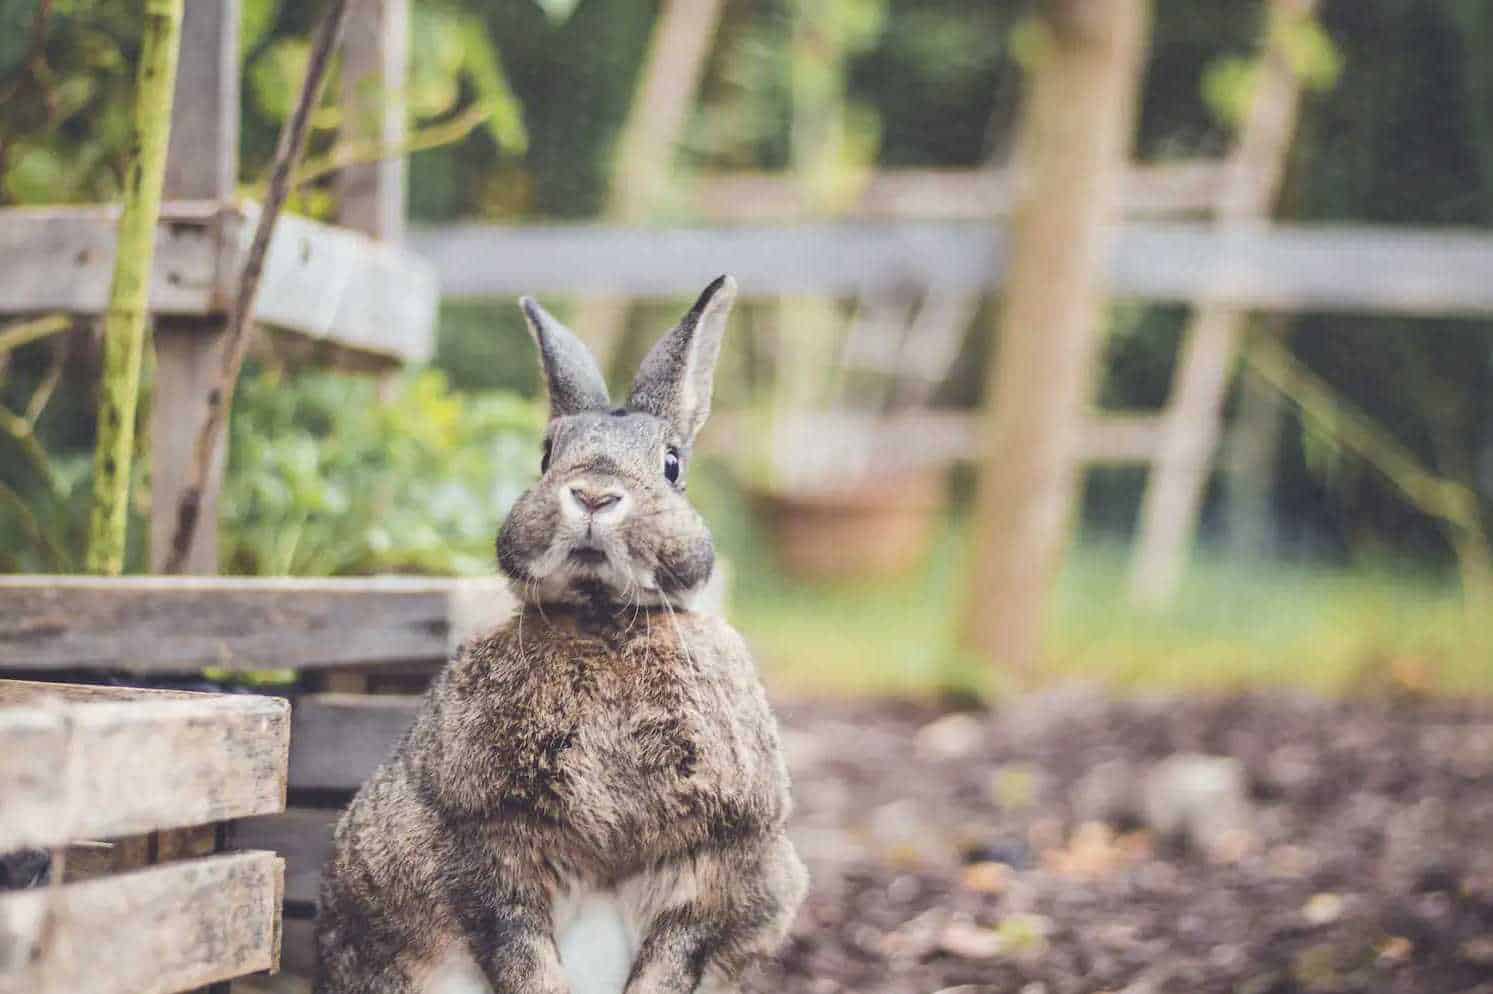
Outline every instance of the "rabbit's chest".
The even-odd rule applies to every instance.
[[[699,819],[736,808],[753,788],[759,763],[749,732],[732,703],[708,681],[693,683],[656,683],[644,692],[608,694],[589,701],[586,720],[578,724],[564,758],[560,789],[570,810],[580,825],[590,825],[606,835],[620,833],[644,839],[685,831],[700,832]]]

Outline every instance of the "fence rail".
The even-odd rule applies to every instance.
[[[854,295],[903,287],[913,292],[970,292],[999,288],[1006,275],[1009,241],[1005,230],[983,223],[846,221],[728,227],[655,229],[595,226],[509,227],[470,224],[414,230],[407,246],[434,263],[443,295],[450,297],[508,296],[521,293],[616,294],[642,297],[690,295],[721,272],[732,272],[748,297],[805,294]],[[1427,316],[1484,316],[1493,314],[1493,234],[1459,230],[1412,230],[1349,226],[1236,226],[1176,222],[1125,224],[1117,235],[1110,275],[1116,297],[1194,304],[1212,302],[1254,310],[1358,312]]]

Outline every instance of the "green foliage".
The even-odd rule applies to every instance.
[[[58,0],[49,7],[24,0],[0,5],[0,107],[0,203],[80,202],[113,199],[122,187],[130,125],[133,73],[139,54],[143,0],[96,5],[79,0]],[[38,23],[45,29],[39,36],[34,33]]]
[[[509,394],[460,395],[451,391],[441,373],[425,372],[403,379],[394,399],[381,403],[372,380],[327,374],[307,374],[291,378],[263,374],[243,384],[232,424],[231,458],[222,501],[221,557],[226,573],[323,575],[398,572],[477,574],[492,572],[494,537],[508,506],[535,476],[540,412],[536,406]]]
[[[0,118],[0,204],[105,201],[116,198],[121,187],[128,139],[132,71],[139,53],[143,0],[106,4],[74,0],[55,0],[39,23],[40,0],[10,0],[0,5]],[[481,130],[492,156],[522,154],[528,141],[521,107],[509,86],[496,45],[473,5],[450,1],[412,4],[409,82],[405,95],[411,130],[455,116],[476,103],[488,113]],[[290,112],[304,71],[314,7],[277,0],[244,0],[242,30],[244,92],[241,152],[249,176],[267,169],[280,125]],[[333,141],[340,114],[329,105],[314,118],[319,134],[314,149],[322,152]],[[328,197],[311,190],[296,206],[311,213],[326,213],[333,205]],[[32,50],[33,27],[43,25],[41,48]],[[329,103],[337,88],[329,87]]]

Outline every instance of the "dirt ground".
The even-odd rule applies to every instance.
[[[812,890],[783,955],[752,982],[759,994],[924,994],[955,989],[961,994],[1376,992],[1493,992],[1493,706],[1395,700],[1327,702],[1278,696],[1115,702],[1088,690],[1069,690],[1021,701],[993,715],[950,715],[903,705],[796,704],[781,709],[797,804],[793,834],[813,874]]]

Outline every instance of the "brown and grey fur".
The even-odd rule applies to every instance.
[[[707,529],[682,495],[690,447],[709,410],[710,383],[735,286],[722,277],[646,358],[626,408],[612,408],[596,365],[579,341],[532,301],[523,301],[549,386],[551,409],[543,477],[515,506],[499,535],[499,560],[525,604],[513,621],[465,646],[433,684],[414,725],[353,802],[336,831],[334,854],[324,876],[318,941],[323,994],[604,994],[671,994],[734,990],[744,969],[780,944],[806,887],[805,871],[782,831],[791,803],[775,725],[746,646],[724,621],[688,610],[690,601],[708,579],[714,559]],[[677,459],[678,481],[667,480],[663,461]]]

